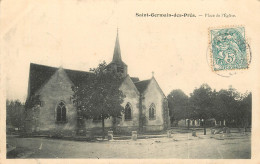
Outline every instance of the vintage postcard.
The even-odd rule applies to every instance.
[[[260,20],[260,0],[227,0],[213,1],[196,0],[182,1],[160,1],[156,0],[138,1],[103,0],[99,1],[83,0],[28,0],[24,1],[2,0],[0,4],[1,51],[0,55],[1,117],[0,163],[151,163],[260,163],[259,148],[260,69]]]

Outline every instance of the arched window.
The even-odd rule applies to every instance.
[[[156,119],[155,115],[156,116],[155,114],[156,110],[155,112],[155,107],[154,103],[152,103],[149,108],[149,119],[151,120]]]
[[[66,120],[66,107],[64,103],[65,102],[60,102],[57,107],[56,110],[56,121],[59,122],[66,122],[67,118]]]
[[[132,118],[132,111],[131,106],[128,102],[127,105],[125,107],[125,120],[131,120]]]

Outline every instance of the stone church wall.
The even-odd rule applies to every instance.
[[[75,131],[76,129],[76,110],[70,98],[73,93],[72,88],[71,90],[72,83],[71,83],[63,69],[60,68],[51,78],[40,90],[37,94],[39,94],[42,105],[40,108],[40,112],[38,120],[38,125],[39,125],[38,129],[41,131],[53,132],[54,131],[64,132],[69,131]],[[66,114],[67,118],[67,122],[65,123],[57,123],[56,120],[56,108],[57,106],[61,101],[65,103],[67,111]]]
[[[163,99],[164,99],[163,95],[160,91],[155,81],[155,80],[152,79],[148,87],[144,93],[143,106],[145,106],[144,112],[145,114],[146,119],[145,124],[145,131],[159,131],[163,130],[164,126],[163,125]],[[156,118],[154,119],[149,119],[149,107],[150,107],[153,102],[155,105],[155,112]]]
[[[32,126],[38,131],[43,132],[49,134],[57,132],[62,133],[76,133],[77,129],[77,113],[75,108],[72,102],[71,97],[73,94],[71,87],[73,85],[64,70],[61,67],[35,95],[40,95],[40,99],[43,105],[40,108],[39,113],[36,119],[37,123]],[[120,88],[126,96],[122,105],[124,108],[129,103],[131,107],[131,120],[126,120],[124,114],[123,114],[121,119],[117,119],[115,126],[113,124],[113,119],[111,118],[105,120],[105,128],[109,130],[113,128],[121,132],[130,132],[134,130],[139,130],[140,111],[139,106],[140,105],[139,92],[132,81],[128,75],[122,84]],[[145,115],[146,119],[144,127],[144,131],[160,131],[164,129],[163,110],[163,104],[164,96],[161,91],[158,85],[154,79],[152,79],[148,87],[144,93],[144,98],[142,104],[145,108],[143,110],[143,114]],[[65,103],[67,111],[66,114],[67,122],[63,123],[57,123],[56,118],[56,109],[58,105],[61,101]],[[102,129],[102,122],[90,119],[85,121],[85,128],[88,132],[94,129]],[[155,105],[155,111],[156,119],[149,119],[149,108],[152,103],[156,104]]]
[[[116,124],[116,128],[119,129],[121,130],[119,131],[126,131],[137,130],[139,126],[139,105],[138,107],[139,101],[139,97],[138,92],[135,87],[128,75],[120,87],[120,89],[125,95],[126,96],[122,105],[124,108],[128,102],[129,103],[130,103],[132,110],[132,119],[130,120],[125,120],[124,115],[122,115],[122,119],[119,119],[117,123]],[[102,122],[100,121],[94,121],[91,119],[85,121],[85,125],[87,130],[102,128]],[[105,128],[110,129],[108,128],[113,128],[113,123],[112,118],[105,120]]]
[[[131,109],[132,115],[132,119],[130,120],[125,120],[124,113],[121,120],[119,124],[117,124],[117,127],[120,128],[124,129],[127,131],[138,130],[139,126],[139,93],[129,76],[127,76],[125,80],[122,84],[120,88],[125,95],[126,96],[122,105],[124,109],[128,102],[130,104],[132,111]]]

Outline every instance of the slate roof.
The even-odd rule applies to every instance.
[[[88,78],[92,75],[94,74],[90,72],[89,72],[74,70],[64,69],[68,76],[75,86],[78,86],[84,82],[87,82]]]
[[[30,64],[29,83],[29,93],[28,98],[32,95],[34,95],[37,91],[39,89],[45,84],[47,83],[47,82],[51,77],[59,68],[42,65],[32,63]],[[68,69],[64,69],[64,70],[73,84],[77,86],[86,81],[92,73],[88,72],[72,70]]]
[[[145,80],[137,82],[134,83],[139,92],[142,93],[147,89],[147,87],[149,84],[151,80],[150,78],[149,80]]]
[[[139,82],[140,81],[138,77],[130,77],[133,82],[136,83],[134,82]]]

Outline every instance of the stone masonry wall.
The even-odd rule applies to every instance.
[[[128,102],[129,104],[130,102],[132,109],[132,120],[126,120],[124,119],[124,115],[122,115],[122,118],[116,126],[119,128],[125,128],[127,127],[131,129],[137,129],[139,125],[139,107],[138,109],[139,97],[138,92],[136,89],[129,76],[127,76],[120,88],[122,91],[126,96],[122,105],[124,108]],[[88,120],[86,120],[85,123],[86,129],[98,128],[102,128],[102,122],[100,121],[93,122],[92,118]],[[105,127],[107,128],[111,128],[113,127],[112,118],[105,120]]]
[[[163,119],[163,95],[159,89],[154,79],[152,79],[148,87],[144,93],[143,106],[145,107],[144,112],[146,118],[145,129],[147,131],[158,131],[163,130],[164,126],[163,125],[164,120]],[[155,105],[155,119],[149,119],[149,107],[150,107],[153,102]]]
[[[136,129],[137,130],[139,126],[139,93],[129,76],[127,76],[125,80],[121,86],[120,89],[125,95],[126,96],[122,105],[124,109],[128,102],[130,104],[132,111],[132,119],[130,120],[125,120],[124,114],[123,113],[122,119],[118,125],[116,126],[123,127],[128,127],[132,129]]]
[[[71,100],[71,95],[72,97],[73,92],[71,88],[72,84],[71,82],[62,68],[60,68],[50,79],[50,80],[36,93],[40,95],[40,101],[41,99],[43,105],[40,108],[40,112],[38,120],[39,130],[42,131],[75,131],[76,129],[76,122],[77,124],[76,115],[76,110]],[[66,114],[67,118],[67,122],[65,123],[56,123],[56,108],[61,101],[65,103],[67,111]]]

